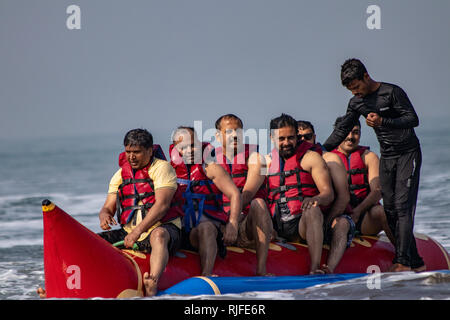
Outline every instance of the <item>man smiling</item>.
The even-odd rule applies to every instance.
[[[331,179],[325,162],[318,152],[312,151],[313,145],[305,141],[298,143],[298,122],[289,115],[283,114],[281,116],[271,120],[270,125],[272,141],[275,147],[267,158],[269,189],[268,203],[270,211],[273,217],[274,227],[279,236],[289,241],[301,240],[307,242],[311,261],[310,268],[310,274],[325,273],[320,268],[320,262],[324,235],[322,226],[323,222],[323,207],[330,205],[334,198]]]

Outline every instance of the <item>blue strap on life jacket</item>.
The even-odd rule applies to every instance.
[[[195,228],[198,224],[205,210],[212,210],[216,211],[221,209],[216,206],[205,204],[205,200],[210,199],[210,195],[204,194],[195,193],[191,192],[191,185],[194,181],[186,179],[177,178],[177,182],[180,184],[186,185],[186,191],[182,193],[185,200],[185,204],[183,206],[183,210],[185,214],[184,221],[184,226],[187,233],[191,230],[191,225]],[[200,181],[195,181],[195,185],[205,186],[213,182],[209,180],[202,180]],[[198,200],[198,219],[196,216],[195,211],[194,200]],[[214,195],[215,200],[220,200],[222,197],[222,195]]]

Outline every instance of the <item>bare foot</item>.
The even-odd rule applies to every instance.
[[[262,273],[258,273],[257,271],[256,276],[272,277],[276,275],[275,274],[266,272]]]
[[[315,271],[310,271],[310,275],[325,274],[325,271],[324,271],[320,269],[316,269]]]
[[[207,273],[203,274],[200,276],[205,277],[220,277],[216,274],[212,274],[208,273],[206,274]]]
[[[331,270],[328,266],[329,265],[324,264],[321,266],[321,270],[326,274],[331,274],[335,273],[333,271],[335,270]]]
[[[150,297],[156,295],[157,291],[157,279],[153,276],[148,274],[150,273],[146,272],[144,274],[144,278],[143,280],[145,288],[145,295]]]
[[[43,288],[39,287],[36,291],[39,296],[39,297],[43,299],[47,297],[46,295],[46,291]]]
[[[395,263],[397,264],[394,264],[389,268],[388,272],[398,272],[411,271],[411,268],[408,266],[403,265],[399,263]]]
[[[423,265],[423,266],[416,268],[412,268],[412,271],[417,272],[415,273],[422,272],[426,271],[426,265]]]

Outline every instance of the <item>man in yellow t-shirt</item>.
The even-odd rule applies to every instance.
[[[107,196],[105,203],[99,213],[100,225],[103,230],[109,230],[98,234],[108,242],[113,243],[124,240],[124,247],[131,248],[136,243],[141,251],[152,252],[150,259],[150,274],[144,273],[144,282],[147,296],[154,296],[157,291],[157,284],[167,264],[169,255],[175,253],[181,242],[181,221],[182,209],[174,199],[177,193],[177,177],[175,171],[170,163],[154,156],[152,135],[145,129],[134,129],[127,133],[124,140],[125,155],[120,168],[111,179]],[[112,225],[117,225],[114,215],[118,208],[120,213],[119,217],[120,229],[110,230]],[[130,206],[130,200],[135,202]]]

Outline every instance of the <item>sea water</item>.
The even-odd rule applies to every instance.
[[[0,238],[0,299],[37,299],[36,288],[44,285],[43,244],[43,230],[41,206],[42,200],[48,198],[94,232],[100,232],[98,213],[105,200],[109,180],[118,167],[117,158],[122,149],[122,137],[115,135],[103,136],[57,137],[22,140],[0,140]],[[429,272],[418,274],[409,272],[398,274],[387,273],[381,275],[381,288],[369,291],[365,279],[355,279],[338,283],[321,285],[305,289],[268,292],[252,292],[219,297],[207,296],[192,297],[192,299],[392,299],[450,299],[450,274],[444,274]],[[417,130],[417,131],[422,144],[423,160],[419,193],[415,221],[415,232],[424,233],[441,243],[446,250],[450,252],[450,129]],[[368,141],[373,151],[380,151],[373,135]],[[180,299],[175,296],[165,296],[150,299]],[[160,141],[167,155],[167,143]]]

